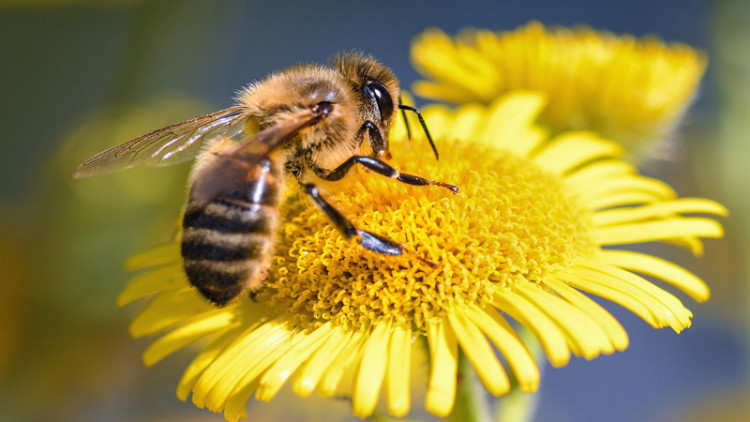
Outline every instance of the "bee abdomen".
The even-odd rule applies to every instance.
[[[261,257],[263,252],[267,249],[270,239],[266,236],[250,233],[229,233],[207,228],[185,230],[183,234],[182,247],[182,255],[185,260],[233,261],[240,260],[247,260]]]
[[[211,229],[215,231],[226,233],[249,233],[270,234],[273,226],[275,226],[277,216],[272,204],[265,206],[258,204],[242,204],[223,198],[218,198],[204,207],[188,207],[183,218],[183,227],[197,229]]]
[[[203,206],[189,204],[183,220],[182,253],[186,273],[190,282],[208,299],[215,304],[221,306],[226,304],[247,289],[252,291],[261,287],[273,246],[272,235],[278,225],[278,209],[272,204],[251,203],[222,196]]]
[[[220,262],[201,259],[185,259],[184,267],[190,281],[209,301],[219,306],[225,305],[246,289],[247,281],[255,279],[261,275],[261,265],[257,262],[250,262],[246,260]]]

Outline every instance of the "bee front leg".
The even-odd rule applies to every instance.
[[[374,154],[378,156],[386,156],[387,159],[390,159],[390,153],[381,133],[377,126],[373,122],[368,120],[360,128],[357,134],[358,140],[363,137],[365,132],[368,132],[371,148]]]
[[[394,241],[367,231],[358,229],[345,217],[325,200],[320,194],[318,189],[312,184],[304,184],[303,187],[318,208],[327,216],[342,235],[346,238],[358,237],[357,241],[359,245],[369,250],[380,253],[390,255],[402,255],[404,246]]]
[[[326,180],[333,181],[339,180],[344,177],[351,167],[355,164],[359,164],[381,175],[398,180],[403,183],[420,186],[433,185],[444,187],[456,193],[460,189],[456,186],[436,181],[429,180],[418,176],[399,172],[394,168],[388,164],[376,158],[365,156],[355,156],[351,157],[346,161],[335,169],[326,173],[322,169],[314,168],[315,173],[320,177]]]

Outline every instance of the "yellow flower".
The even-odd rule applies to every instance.
[[[132,258],[130,268],[152,268],[129,283],[118,302],[122,305],[147,296],[151,300],[131,326],[134,337],[163,333],[146,351],[143,359],[149,365],[203,337],[210,337],[179,382],[177,396],[184,400],[191,394],[194,404],[220,412],[230,421],[246,416],[245,405],[254,393],[258,400],[271,400],[289,379],[292,390],[303,397],[317,390],[322,396],[350,395],[356,417],[371,416],[383,391],[388,412],[397,417],[409,413],[413,354],[425,338],[429,351],[426,410],[446,417],[454,406],[459,348],[466,355],[486,389],[496,397],[510,391],[509,369],[523,392],[535,392],[539,383],[538,366],[506,317],[534,332],[553,366],[565,365],[573,354],[587,359],[627,348],[628,337],[618,321],[583,292],[623,305],[656,328],[668,326],[678,332],[690,325],[691,314],[677,298],[641,276],[651,276],[673,285],[698,301],[707,300],[710,291],[700,279],[674,264],[649,255],[610,248],[618,245],[655,241],[675,243],[700,252],[701,238],[722,236],[721,226],[711,218],[684,215],[698,213],[725,215],[725,208],[706,199],[678,199],[667,185],[638,175],[633,167],[618,159],[620,147],[589,132],[569,132],[550,138],[533,122],[544,104],[541,95],[517,92],[487,107],[467,106],[455,112],[439,106],[424,111],[443,158],[439,163],[431,159],[425,141],[405,142],[403,125],[393,130],[394,163],[399,169],[461,186],[458,195],[444,189],[408,186],[366,171],[353,172],[329,200],[360,227],[407,245],[405,256],[393,257],[369,252],[343,239],[321,213],[293,194],[281,209],[285,216],[266,289],[254,301],[247,298],[223,308],[212,307],[188,284],[182,272],[177,244],[167,244]],[[508,365],[501,364],[495,348]],[[434,269],[423,260],[439,264]]]
[[[413,89],[419,96],[458,103],[490,103],[511,90],[540,90],[548,96],[549,104],[542,114],[541,121],[556,130],[591,130],[636,149],[665,136],[676,125],[693,96],[706,66],[706,55],[683,44],[666,44],[653,37],[638,39],[629,36],[619,37],[607,32],[598,32],[586,27],[547,29],[536,21],[512,31],[497,33],[486,30],[466,30],[453,39],[438,29],[427,30],[412,43],[412,60],[415,66],[428,80],[415,82]]]

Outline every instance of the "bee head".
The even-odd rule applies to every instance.
[[[399,96],[399,83],[392,71],[371,56],[356,52],[338,54],[333,60],[331,66],[340,73],[353,91],[358,101],[359,112],[362,125],[373,124],[379,133],[380,139],[374,140],[370,129],[368,129],[373,155],[378,156],[388,155],[388,134],[396,115],[395,111]]]

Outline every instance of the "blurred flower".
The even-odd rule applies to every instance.
[[[3,221],[13,222],[8,226],[2,225],[4,235],[0,240],[0,281],[4,293],[0,298],[0,350],[0,373],[7,373],[8,369],[20,366],[15,361],[22,343],[24,330],[29,326],[28,319],[28,309],[23,305],[28,303],[29,292],[31,284],[28,268],[32,266],[31,260],[27,259],[28,254],[19,238],[23,239],[22,235],[14,232],[21,221],[20,217],[11,219],[8,211],[4,210]]]
[[[203,337],[211,338],[180,379],[177,394],[183,401],[192,393],[194,404],[219,412],[232,421],[246,416],[246,403],[254,393],[263,402],[272,399],[292,376],[291,387],[298,395],[351,396],[355,416],[366,417],[373,413],[382,389],[389,414],[402,417],[410,411],[411,355],[424,338],[429,346],[429,375],[425,408],[436,415],[447,416],[454,406],[459,347],[468,358],[486,389],[495,396],[508,392],[512,384],[493,348],[499,351],[522,391],[536,391],[540,379],[537,364],[505,316],[534,332],[553,366],[566,365],[572,353],[587,359],[627,348],[628,337],[618,321],[583,292],[623,305],[656,328],[667,326],[678,332],[690,325],[692,315],[679,299],[642,277],[648,275],[672,285],[699,301],[707,300],[710,291],[700,279],[674,264],[646,254],[610,248],[640,242],[663,241],[701,251],[701,238],[722,236],[721,226],[711,218],[684,215],[698,213],[725,215],[723,206],[706,199],[677,199],[669,186],[637,174],[633,167],[617,158],[622,152],[619,146],[588,132],[566,132],[551,139],[533,122],[544,105],[540,94],[518,93],[501,98],[489,107],[465,106],[454,112],[442,106],[424,110],[445,161],[426,160],[422,142],[404,142],[404,126],[394,128],[393,156],[398,169],[462,186],[458,195],[442,189],[409,186],[363,171],[352,171],[329,200],[360,227],[407,245],[404,256],[394,257],[371,253],[343,239],[321,213],[299,196],[291,195],[281,210],[287,221],[281,227],[266,289],[254,301],[246,298],[222,308],[213,307],[188,284],[182,270],[178,243],[169,243],[131,258],[129,268],[151,268],[130,282],[119,298],[120,306],[150,296],[149,303],[130,327],[134,337],[163,333],[143,354],[148,366]],[[433,269],[424,259],[440,264]]]
[[[497,33],[486,30],[467,30],[452,38],[437,29],[427,30],[412,43],[412,60],[415,66],[428,80],[416,82],[413,87],[418,96],[457,103],[477,102],[487,104],[511,90],[539,90],[547,95],[549,102],[540,119],[555,130],[585,129],[594,131],[637,150],[649,146],[652,141],[660,140],[674,128],[693,96],[706,66],[706,58],[704,54],[685,45],[675,43],[667,45],[655,37],[636,38],[595,31],[587,27],[547,29],[539,22],[532,22],[513,31]]]
[[[72,178],[73,171],[84,159],[115,144],[132,138],[152,128],[204,113],[207,105],[182,95],[166,94],[133,104],[102,107],[94,110],[78,122],[63,139],[61,147],[54,154],[50,165],[42,165],[42,192],[39,196],[38,209],[43,210],[37,248],[45,260],[45,265],[35,269],[42,280],[54,277],[61,281],[37,292],[38,298],[46,301],[44,307],[61,306],[60,313],[98,318],[113,313],[111,301],[97,299],[117,296],[119,282],[106,282],[118,277],[111,270],[122,262],[134,249],[150,243],[148,239],[174,232],[174,214],[184,199],[185,179],[190,166],[174,166],[167,168],[141,168],[100,177],[78,180]],[[84,263],[80,257],[87,257]]]

